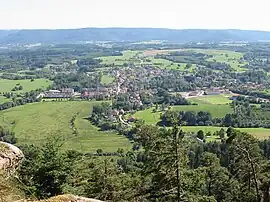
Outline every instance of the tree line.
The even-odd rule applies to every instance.
[[[109,201],[165,201],[223,202],[231,201],[266,202],[270,200],[269,193],[270,184],[269,177],[270,140],[259,141],[249,134],[233,130],[227,133],[226,138],[220,142],[203,143],[187,135],[175,125],[170,129],[159,128],[154,126],[142,125],[136,128],[134,144],[140,146],[128,151],[118,150],[119,157],[117,159],[108,157],[85,156],[84,154],[74,151],[63,151],[61,147],[63,143],[58,139],[50,139],[39,146],[30,145],[21,147],[25,155],[25,160],[18,171],[18,178],[21,183],[20,187],[28,197],[45,198],[64,193],[69,193]]]

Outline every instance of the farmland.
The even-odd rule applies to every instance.
[[[173,106],[173,109],[179,111],[196,111],[194,112],[205,111],[211,113],[213,117],[219,118],[224,117],[227,113],[231,113],[232,112],[232,108],[228,105],[222,105],[206,104],[202,104],[204,103],[197,105],[189,105],[185,106],[183,105],[177,106]]]
[[[111,132],[102,132],[88,121],[89,120],[83,119],[88,116],[91,111],[91,108],[94,102],[43,102],[41,103],[29,104],[0,112],[0,121],[3,126],[13,131],[18,139],[18,144],[38,144],[43,142],[48,137],[52,136],[63,137],[65,141],[64,149],[73,149],[84,152],[94,152],[100,148],[107,152],[115,152],[118,148],[122,148],[126,149],[129,145],[129,141],[124,137]],[[73,134],[70,124],[71,119],[76,113],[75,126],[78,130],[78,134]]]
[[[249,133],[253,135],[259,139],[268,139],[270,136],[270,129],[262,128],[234,128],[241,131]],[[222,128],[225,130],[227,129],[226,127],[221,127],[207,126],[182,126],[181,128],[186,132],[193,132],[195,133],[200,130],[204,131],[205,135],[208,132],[214,133],[214,132],[218,131]]]
[[[163,69],[167,69],[183,71],[185,70],[186,63],[177,63],[164,59],[148,58],[147,59],[151,61],[151,65],[152,63],[153,65],[158,67],[159,68]],[[196,67],[196,66],[194,63],[191,68],[188,70],[190,71],[194,70]]]
[[[17,85],[19,85],[23,87],[24,88],[20,91],[17,92],[29,92],[29,91],[41,88],[45,89],[46,88],[53,83],[50,80],[46,79],[35,79],[34,81],[28,80],[12,80],[0,79],[0,92],[9,92]]]
[[[140,52],[136,51],[124,51],[123,54],[123,56],[111,56],[101,57],[97,58],[102,60],[102,64],[113,65],[113,64],[116,65],[123,65],[125,63],[129,63],[130,59],[134,57],[134,56]]]
[[[220,118],[224,117],[227,113],[231,113],[232,112],[232,108],[227,104],[217,105],[211,104],[201,103],[198,105],[185,105],[173,106],[172,109],[178,111],[193,111],[197,112],[202,111],[206,111],[210,113],[215,117]],[[135,117],[139,119],[143,119],[146,123],[147,124],[153,124],[155,125],[159,120],[160,122],[160,114],[161,116],[162,112],[153,112],[153,109],[155,108],[151,108],[140,111],[139,111],[134,114]]]
[[[154,108],[148,108],[150,109],[146,109],[141,111],[136,112],[134,115],[137,119],[141,119],[145,121],[146,124],[155,125],[160,121],[160,114],[161,116],[162,112],[156,112],[154,113],[152,112]]]
[[[114,77],[107,75],[103,75],[101,79],[101,83],[104,84],[109,84],[113,82],[114,81]]]
[[[0,104],[4,103],[5,102],[9,101],[9,99],[3,96],[0,96]]]
[[[134,115],[136,118],[144,120],[146,124],[152,125],[156,125],[159,120],[160,122],[160,115],[162,114],[161,112],[157,112],[153,113],[152,111],[153,109],[152,108],[141,111],[139,111]],[[253,135],[259,139],[266,139],[270,137],[270,129],[262,128],[235,128],[238,130],[249,133]],[[218,131],[222,128],[227,129],[226,127],[204,126],[182,126],[181,128],[186,132],[193,132],[195,133],[200,130],[204,131],[205,135],[208,132],[214,133],[214,132]],[[215,140],[215,137],[211,137],[207,139],[210,140]]]
[[[192,49],[190,50],[195,52],[202,53],[209,55],[212,55],[213,57],[208,59],[208,61],[215,61],[228,64],[236,71],[241,72],[241,71],[245,71],[247,70],[243,67],[246,63],[245,62],[241,63],[239,61],[243,56],[243,54],[238,52],[222,50],[208,50],[196,49]]]
[[[232,102],[233,101],[228,98],[231,96],[224,95],[220,94],[222,95],[213,95],[205,96],[201,96],[194,98],[188,99],[191,101],[198,104],[212,104],[221,105],[228,104]]]

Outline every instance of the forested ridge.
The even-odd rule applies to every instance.
[[[233,41],[251,41],[253,42],[263,40],[270,40],[270,33],[263,31],[235,30],[217,30],[195,29],[186,29],[180,30],[172,29],[150,28],[84,28],[82,29],[70,29],[48,30],[12,30],[10,31],[0,30],[0,44],[13,44],[42,43],[70,43],[86,41],[134,41],[157,40],[161,40],[184,43],[191,42],[210,42]]]

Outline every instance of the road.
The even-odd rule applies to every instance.
[[[122,115],[119,115],[119,119],[121,123],[124,123],[122,124],[129,126],[127,127],[132,127],[132,125],[126,122],[122,119]]]

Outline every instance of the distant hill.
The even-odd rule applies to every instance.
[[[71,43],[83,41],[136,41],[159,40],[166,40],[166,41],[183,43],[190,42],[211,42],[234,41],[248,41],[253,42],[263,40],[270,40],[270,32],[262,31],[233,30],[217,30],[195,29],[187,29],[181,30],[153,28],[85,28],[81,29],[70,29],[48,30],[14,30],[10,31],[6,30],[0,30],[0,44],[12,44],[47,43]]]

